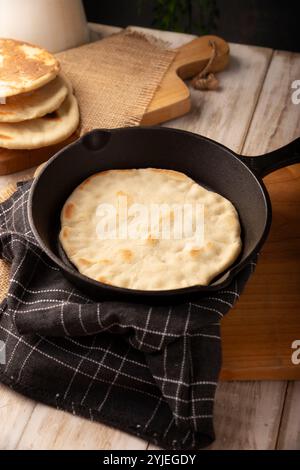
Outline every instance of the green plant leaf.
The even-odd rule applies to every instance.
[[[154,0],[154,16],[153,25],[159,29],[193,33],[202,34],[210,33],[216,28],[217,20],[219,16],[219,12],[217,7],[216,0]],[[138,0],[138,7],[140,12],[142,11],[142,7],[146,0]]]

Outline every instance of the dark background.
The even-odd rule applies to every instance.
[[[85,9],[89,21],[118,26],[136,25],[188,32],[195,34],[215,33],[229,41],[294,51],[300,51],[300,0],[189,0],[151,0],[84,0]],[[182,4],[188,10],[182,13],[181,6]],[[171,16],[168,8],[173,10]]]

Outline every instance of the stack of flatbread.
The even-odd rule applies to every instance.
[[[56,57],[45,50],[27,43],[9,39],[0,39],[0,148],[16,150],[40,149],[64,142],[75,132],[79,125],[79,108],[70,83],[60,70],[60,65]]]

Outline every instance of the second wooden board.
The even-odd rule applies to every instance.
[[[188,43],[178,48],[175,59],[166,73],[159,87],[142,120],[142,125],[153,125],[170,120],[183,115],[189,112],[191,108],[191,101],[190,90],[183,80],[189,79],[203,70],[208,63],[213,53],[213,43],[216,49],[216,54],[209,71],[212,72],[218,72],[224,69],[227,65],[229,61],[229,46],[227,42],[217,36],[207,35],[195,39]]]

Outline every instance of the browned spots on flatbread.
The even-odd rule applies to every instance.
[[[92,264],[93,263],[88,260],[84,258],[80,258],[78,261],[79,264],[86,267],[90,267]]]
[[[129,206],[133,204],[133,197],[127,193],[121,190],[116,193],[117,198],[126,198],[126,202]]]
[[[0,139],[12,140],[10,139],[13,139],[9,136],[2,134],[0,134]]]
[[[203,248],[198,248],[200,249],[192,249],[190,250],[190,254],[192,257],[196,257],[200,255],[203,251]]]
[[[133,258],[133,252],[130,250],[126,249],[122,249],[121,251],[120,249],[121,255],[123,260],[127,262],[131,262]]]
[[[68,227],[64,227],[62,231],[62,237],[66,239],[69,237],[70,233],[69,229]]]
[[[235,227],[235,219],[234,215],[228,215],[226,219],[227,224],[229,228]]]
[[[158,241],[159,240],[152,235],[149,235],[147,239],[147,244],[154,246],[157,245]]]
[[[9,39],[0,39],[0,55],[4,58],[0,69],[1,80],[3,87],[7,82],[7,87],[12,90],[23,90],[27,82],[33,82],[51,73],[57,74],[59,70],[59,62],[54,56],[45,50],[25,42]]]
[[[88,178],[79,185],[80,189],[84,189],[84,187],[88,185],[90,182],[92,178],[93,177],[90,177]]]
[[[14,113],[13,112],[3,111],[0,110],[0,115],[4,116],[13,115]]]
[[[67,219],[71,219],[71,218],[73,214],[75,209],[75,205],[71,203],[70,203],[66,205],[64,210],[65,218]]]
[[[106,278],[101,276],[102,277],[98,277],[97,280],[97,281],[105,284],[109,284],[109,283]]]
[[[98,262],[98,263],[107,265],[112,263],[112,261],[108,259],[100,259]]]

